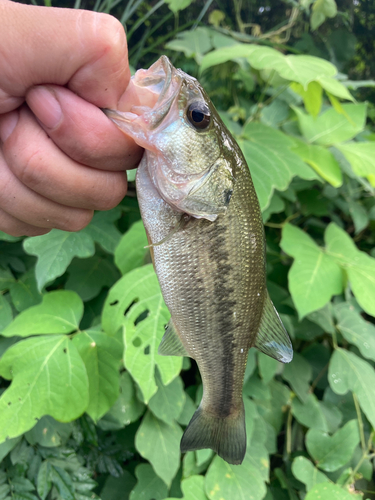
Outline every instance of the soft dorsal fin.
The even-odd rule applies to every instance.
[[[260,351],[273,358],[284,363],[289,363],[293,357],[293,348],[288,334],[284,327],[280,318],[267,292],[263,312],[259,329],[254,346]]]
[[[174,325],[172,319],[171,319],[168,324],[165,332],[158,349],[158,354],[168,356],[186,356],[191,357],[187,352],[180,339],[178,335]]]

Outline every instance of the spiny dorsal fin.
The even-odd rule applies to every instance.
[[[284,363],[289,363],[293,357],[293,350],[291,342],[287,332],[284,327],[280,318],[267,292],[260,327],[256,338],[255,347],[262,352],[275,359]]]
[[[175,328],[171,318],[168,324],[165,332],[158,349],[158,354],[168,356],[190,356],[187,352],[180,339]]]

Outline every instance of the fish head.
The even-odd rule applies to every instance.
[[[188,214],[196,218],[204,218],[214,222],[219,214],[225,214],[234,189],[233,162],[231,157],[233,140],[221,120],[209,97],[196,79],[174,67],[166,56],[163,56],[148,69],[137,71],[129,85],[132,94],[141,105],[135,105],[127,112],[104,110],[108,117],[126,134],[132,137],[134,141],[146,150],[148,172],[153,183],[162,198],[177,211]]]

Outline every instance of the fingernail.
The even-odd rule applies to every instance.
[[[27,96],[27,102],[30,108],[37,118],[46,128],[53,129],[58,125],[62,117],[62,111],[60,105],[55,96],[53,91],[47,87],[41,86],[37,86],[30,90]]]
[[[12,133],[16,126],[19,118],[19,115],[18,111],[12,111],[3,116],[0,121],[0,140],[4,143],[9,137]]]

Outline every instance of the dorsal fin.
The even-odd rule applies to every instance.
[[[187,352],[180,339],[173,323],[172,318],[168,324],[165,332],[158,349],[158,354],[168,356],[186,356],[191,357]]]
[[[254,346],[260,351],[273,358],[284,363],[289,363],[293,357],[293,348],[288,334],[284,327],[280,318],[267,292],[263,312],[259,329]]]

